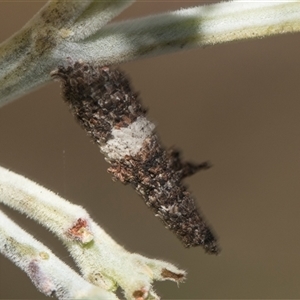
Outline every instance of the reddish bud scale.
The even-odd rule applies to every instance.
[[[136,93],[132,92],[129,82],[123,73],[118,70],[112,70],[107,67],[101,67],[81,62],[77,62],[66,67],[60,67],[52,73],[53,77],[58,78],[62,81],[64,97],[69,106],[72,113],[95,143],[99,145],[111,166],[108,170],[112,175],[114,179],[133,186],[136,191],[142,196],[146,204],[163,222],[167,228],[174,232],[186,247],[202,245],[207,253],[218,253],[219,249],[214,235],[198,211],[193,198],[182,183],[183,178],[193,174],[199,170],[211,167],[207,162],[197,165],[182,161],[179,152],[172,149],[166,150],[162,147],[156,134],[152,129],[147,136],[143,138],[140,149],[136,152],[132,151],[128,154],[113,159],[105,152],[102,147],[114,139],[114,133],[123,128],[129,128],[135,122],[139,122],[141,118],[145,118],[146,111],[142,106],[141,102]]]

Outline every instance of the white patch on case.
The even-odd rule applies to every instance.
[[[100,147],[101,150],[108,160],[119,160],[123,158],[127,155],[132,156],[136,155],[142,147],[144,140],[151,135],[155,127],[155,125],[149,121],[144,117],[138,117],[135,122],[134,122],[127,127],[123,127],[119,129],[114,128],[111,133],[112,134],[112,138],[108,140],[106,144]]]

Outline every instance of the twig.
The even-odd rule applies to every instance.
[[[81,1],[53,0],[14,36],[0,45],[0,106],[37,87],[50,81],[50,71],[66,62],[67,57],[72,57],[76,61],[82,59],[103,66],[160,54],[196,47],[202,47],[232,41],[255,38],[300,31],[300,0],[287,2],[273,1],[261,1],[251,2],[240,0],[185,9],[109,25],[102,26],[129,5],[133,1]],[[108,7],[103,7],[101,3],[106,3]]]
[[[152,281],[157,280],[170,280],[179,283],[185,279],[185,272],[166,262],[147,258],[137,254],[130,253],[120,246],[102,229],[94,222],[83,208],[73,204],[35,183],[19,175],[0,167],[0,202],[18,211],[35,220],[47,228],[57,236],[65,245],[70,254],[79,268],[84,279],[89,282],[106,290],[114,291],[119,286],[123,289],[127,299],[141,300],[159,299],[152,287]],[[20,249],[32,246],[29,235],[24,236],[20,234],[15,237]],[[17,257],[14,253],[10,254],[11,248],[5,248],[6,241],[11,233],[2,236],[2,250],[11,260]],[[0,215],[0,232],[14,232],[15,225],[10,229],[11,223],[4,221]],[[53,274],[62,272],[58,265]],[[20,252],[21,261],[25,252]],[[29,261],[25,255],[25,265]],[[78,281],[79,287],[82,281]],[[42,247],[39,243],[37,247]],[[45,268],[50,267],[48,264]]]
[[[30,278],[39,291],[48,296],[54,296],[60,299],[100,299],[115,300],[119,299],[113,293],[91,284],[85,280],[58,258],[45,246],[34,238],[8,218],[4,213],[0,211],[0,252],[22,269]]]

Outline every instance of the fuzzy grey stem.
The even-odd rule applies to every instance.
[[[204,47],[238,40],[258,38],[284,33],[300,31],[300,1],[284,2],[277,1],[259,2],[251,2],[236,0],[184,9],[108,25],[79,43],[73,43],[68,46],[72,51],[73,57],[76,61],[81,58],[80,53],[85,52],[85,60],[93,61],[103,65],[109,65],[135,59],[179,51],[196,47]],[[65,48],[57,49],[57,57],[65,53]]]
[[[65,0],[51,0],[18,32],[9,39],[0,45],[0,106],[50,81],[49,72],[64,61],[66,56],[71,55],[72,49],[72,42],[81,40],[97,31],[109,21],[130,5],[135,0],[96,1],[98,0],[73,1]],[[56,56],[57,49],[65,49],[60,55]]]
[[[110,300],[119,300],[113,293],[93,285],[85,280],[57,257],[44,245],[38,241],[16,224],[0,211],[0,252],[14,263],[28,275],[33,283],[40,292],[48,296],[54,296],[58,299],[82,299],[99,300],[103,299]]]
[[[300,31],[300,1],[290,1],[286,2],[272,1],[245,2],[240,0],[223,2],[200,7],[195,7],[110,25],[102,26],[133,2],[133,0],[100,1],[94,0],[79,1],[52,0],[19,32],[13,37],[0,45],[0,106],[49,81],[49,71],[64,63],[67,57],[72,57],[75,61],[81,59],[93,62],[103,66],[160,54],[168,53],[193,47],[202,47],[226,42]]]

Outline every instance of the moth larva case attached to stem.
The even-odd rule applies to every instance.
[[[51,73],[52,77],[62,80],[64,98],[72,113],[95,143],[99,146],[106,159],[112,165],[107,171],[112,174],[114,180],[118,180],[125,184],[130,184],[143,198],[146,204],[163,222],[166,227],[176,234],[185,247],[202,245],[207,253],[217,254],[219,250],[215,236],[197,209],[194,199],[182,183],[183,178],[193,174],[198,170],[210,168],[209,163],[195,164],[182,161],[179,152],[173,149],[166,150],[161,144],[157,135],[154,130],[155,125],[146,118],[146,111],[143,107],[137,93],[133,92],[127,79],[121,71],[80,61],[74,63],[70,61],[67,67],[62,66]]]

